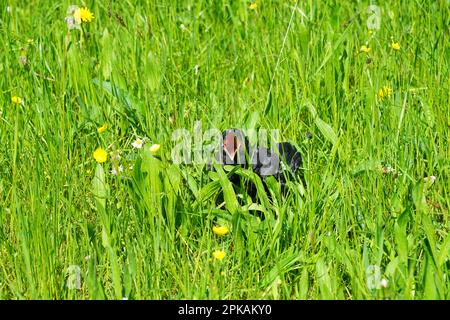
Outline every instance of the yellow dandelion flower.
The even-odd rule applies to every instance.
[[[150,152],[155,153],[158,151],[159,151],[159,150],[161,146],[158,144],[154,144],[149,148]]]
[[[221,236],[226,235],[229,231],[228,227],[224,226],[213,226],[213,228],[212,229],[214,234]]]
[[[250,10],[256,10],[258,6],[256,2],[252,2],[249,7]]]
[[[371,50],[371,48],[366,46],[367,45],[363,45],[362,47],[361,45],[360,52],[369,53]]]
[[[391,48],[398,51],[399,49],[400,51],[400,44],[397,42],[392,42],[390,45]]]
[[[94,16],[93,14],[88,8],[84,7],[85,8],[78,8],[74,11],[73,16],[75,20],[77,23],[78,24],[82,22],[90,22],[93,20]]]
[[[102,125],[102,126],[97,129],[98,133],[100,133],[100,134],[106,131],[108,127],[108,126],[106,123]]]
[[[11,99],[12,103],[15,104],[20,104],[24,101],[23,100],[22,98],[17,96],[13,96]]]
[[[95,150],[93,155],[95,160],[99,163],[102,163],[106,161],[107,159],[108,154],[107,153],[103,148],[100,147]]]
[[[220,261],[220,260],[224,259],[224,258],[226,254],[223,250],[216,250],[213,252],[213,256],[215,259]]]
[[[80,9],[80,17],[83,22],[91,22],[93,20],[94,16],[92,12],[86,7]]]
[[[392,94],[392,89],[389,87],[387,86],[383,86],[385,87],[380,88],[377,94],[378,98],[381,100],[382,100],[388,97]]]

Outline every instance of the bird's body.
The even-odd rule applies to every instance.
[[[261,147],[257,148],[250,145],[248,139],[241,130],[235,129],[227,129],[222,134],[222,143],[221,147],[216,155],[216,162],[223,165],[232,165],[239,166],[246,169],[250,169],[260,177],[267,192],[268,190],[265,181],[266,177],[273,177],[284,186],[288,180],[303,179],[301,170],[302,160],[300,152],[294,145],[288,142],[277,143],[272,149]],[[254,184],[249,181],[242,181],[242,177],[237,174],[233,174],[229,180],[237,187],[243,185],[247,194],[253,198],[256,197],[256,188]]]

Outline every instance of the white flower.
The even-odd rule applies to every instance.
[[[67,16],[65,19],[65,21],[69,30],[76,29],[76,28],[79,29],[79,25],[75,23],[75,19],[71,16]]]
[[[73,16],[75,12],[79,9],[79,7],[75,5],[70,5],[67,10],[66,13],[67,15],[71,15]]]
[[[117,175],[119,171],[120,172],[123,172],[123,168],[122,165],[118,165],[120,166],[118,168],[114,167],[112,168],[111,173],[113,175]]]
[[[389,287],[388,286],[388,280],[384,278],[380,281],[380,287],[385,288]]]
[[[434,176],[428,176],[430,177],[425,177],[424,180],[425,182],[430,183],[430,185],[434,183],[436,179],[436,177]]]
[[[68,7],[67,12],[67,16],[65,17],[65,21],[69,30],[76,29],[81,29],[81,19],[78,14],[77,16],[75,13],[79,11],[79,7],[74,5],[72,5]]]
[[[197,76],[198,72],[198,67],[197,63],[194,67],[194,72]]]
[[[135,140],[132,144],[132,145],[134,148],[141,149],[143,146],[144,142],[140,139],[139,138]]]

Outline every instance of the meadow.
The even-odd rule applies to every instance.
[[[450,131],[449,85],[450,47],[450,2],[445,0],[357,1],[270,0],[100,1],[0,0],[0,299],[446,299],[450,297],[449,145]],[[171,159],[175,130],[185,129],[193,135],[200,122],[200,130],[236,128],[279,130],[282,139],[295,143],[301,149],[305,184],[292,183],[284,194],[276,181],[270,181],[269,195],[260,188],[261,180],[246,169],[238,173],[258,186],[258,199],[252,199],[228,180],[230,167],[210,174],[201,164],[175,164]],[[225,202],[217,203],[222,192]]]

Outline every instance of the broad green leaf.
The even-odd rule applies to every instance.
[[[219,181],[224,195],[225,205],[228,210],[233,214],[237,213],[239,208],[239,205],[233,187],[232,183],[229,181],[228,177],[221,166],[220,165],[216,165],[215,167],[217,172],[219,176]]]
[[[321,258],[317,261],[316,266],[316,274],[317,274],[316,278],[318,282],[320,294],[321,299],[323,299],[327,300],[335,298],[333,293],[332,282],[326,265],[322,258]]]
[[[427,123],[429,127],[434,127],[435,123],[435,117],[433,108],[427,103],[423,103],[421,100],[421,104],[423,109],[423,113],[425,117],[426,123]]]
[[[182,179],[179,167],[175,165],[170,165],[165,171],[165,173],[168,178],[168,180],[172,189],[175,193],[179,193],[182,181]]]
[[[101,164],[97,164],[94,177],[92,181],[92,191],[97,203],[97,209],[104,211],[106,208],[106,201],[108,194],[108,190],[109,188],[105,180],[105,175],[103,167]]]
[[[256,126],[259,121],[259,112],[257,111],[252,111],[254,112],[250,113],[245,122],[245,127],[248,129],[256,129]]]
[[[219,180],[218,180],[207,183],[200,191],[199,191],[196,197],[196,204],[201,201],[205,201],[212,197],[213,196],[218,193],[221,188],[221,184]]]
[[[194,196],[197,200],[200,197],[199,192],[198,185],[196,179],[190,174],[186,171],[185,170],[181,170],[181,172],[180,172],[187,184],[187,185]]]
[[[408,255],[408,246],[407,233],[406,231],[409,214],[405,211],[399,218],[397,222],[394,227],[395,241],[396,239],[397,249],[398,253],[402,262],[406,262]]]
[[[450,253],[450,232],[446,237],[440,248],[440,251],[438,257],[438,265],[441,266],[448,260]]]
[[[122,293],[122,292],[121,269],[118,260],[118,258],[114,250],[110,245],[107,249],[108,249],[109,259],[110,257],[110,262],[112,277],[113,285],[114,289],[115,297],[117,300],[121,300],[123,298]]]
[[[298,262],[300,258],[299,252],[292,250],[294,249],[289,249],[280,255],[275,262],[275,266],[267,273],[260,283],[260,287],[265,288],[270,285],[279,277],[290,271],[299,267]]]
[[[267,212],[270,207],[271,207],[269,199],[261,179],[257,174],[250,170],[245,169],[241,168],[237,168],[236,173],[253,183],[255,184],[257,192],[258,197],[261,203],[266,210],[265,212]]]
[[[437,290],[435,280],[435,271],[434,264],[433,264],[431,256],[428,254],[426,254],[425,268],[424,275],[424,299],[429,300],[439,299],[438,298]]]
[[[415,184],[412,190],[412,198],[417,211],[422,212],[426,211],[427,208],[426,199],[423,191],[424,183],[422,180]]]
[[[307,106],[313,118],[315,123],[319,130],[325,138],[326,139],[334,145],[336,144],[338,138],[337,135],[330,125],[317,116],[317,112],[313,105],[310,103],[308,103]]]
[[[101,58],[100,60],[101,62],[103,78],[105,79],[109,79],[111,75],[113,59],[113,48],[112,39],[113,39],[110,35],[107,28],[105,28],[103,32],[102,37],[100,41],[101,49]]]
[[[305,300],[308,298],[309,282],[309,277],[307,268],[304,268],[301,275],[300,282],[300,287],[299,298],[303,300]]]

